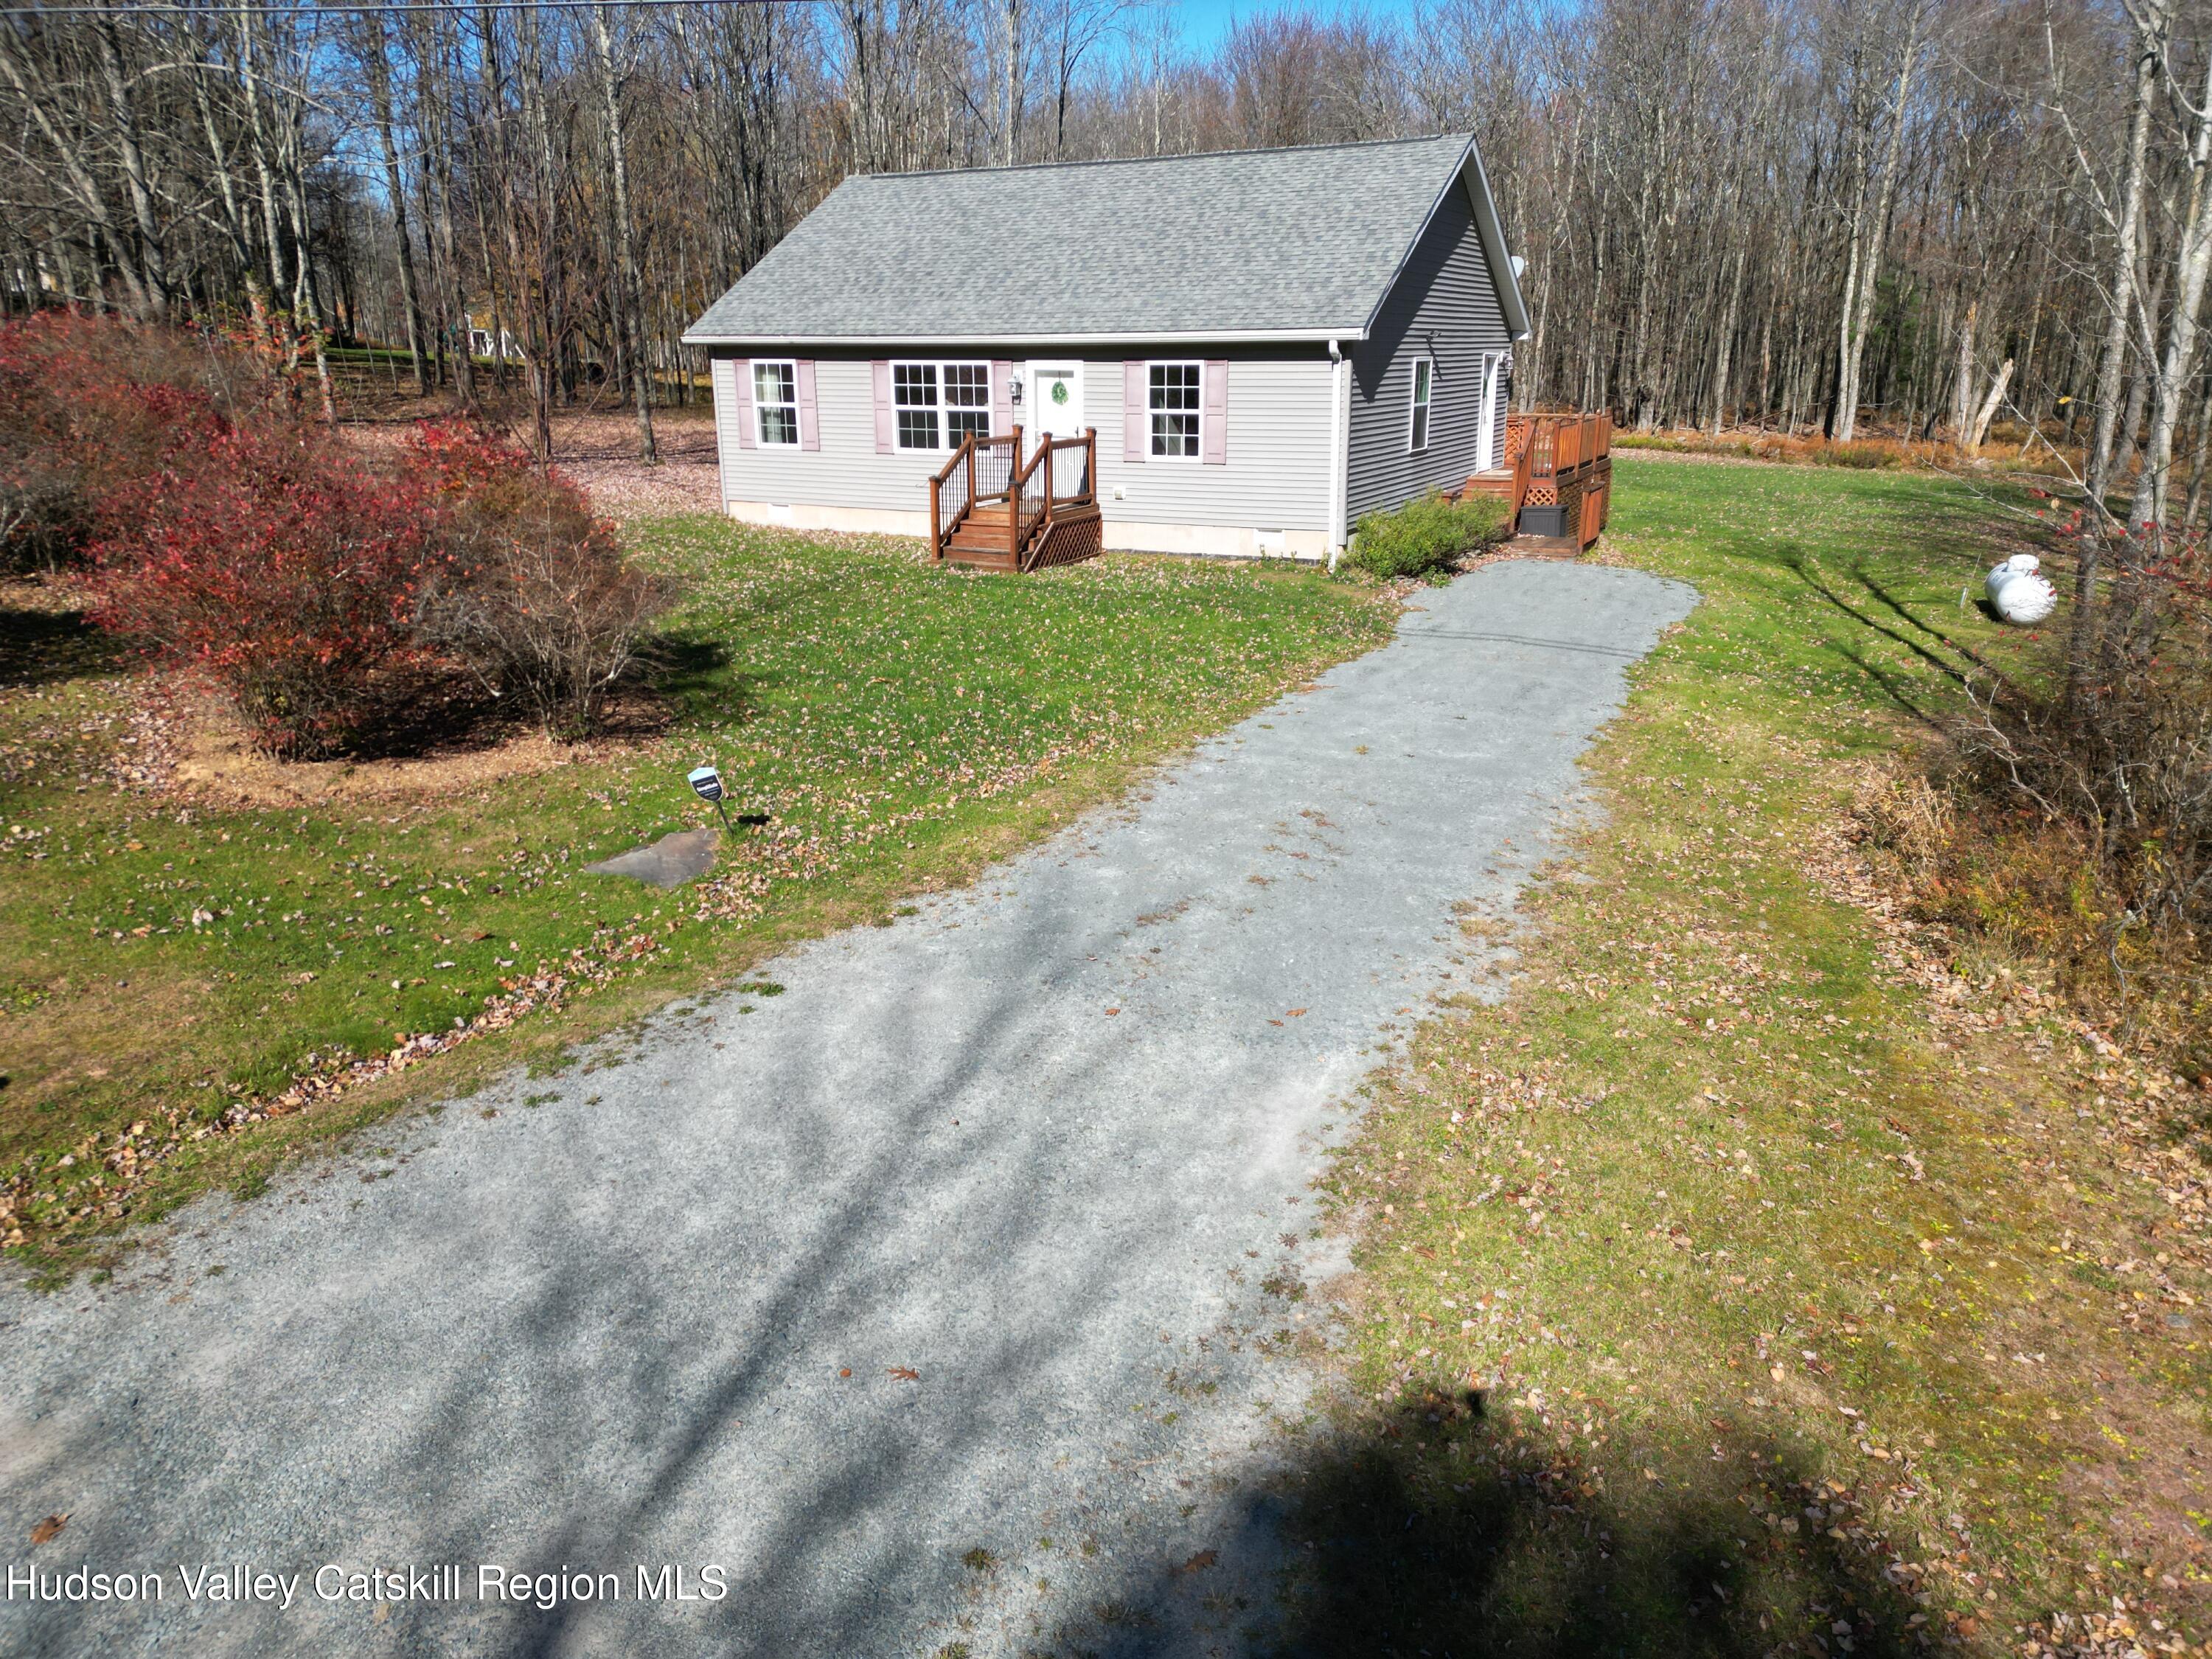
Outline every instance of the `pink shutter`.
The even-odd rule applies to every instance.
[[[753,397],[753,380],[750,360],[732,360],[732,404],[740,449],[752,449],[757,446],[757,428]]]
[[[1203,366],[1202,463],[1224,465],[1226,459],[1226,387],[1228,363],[1224,360],[1207,360]]]
[[[796,374],[799,444],[803,450],[819,451],[820,444],[816,388],[816,362],[811,360],[799,360],[796,365]]]
[[[895,450],[896,424],[893,407],[891,368],[889,361],[878,361],[872,363],[876,447],[878,453],[890,453]]]
[[[1145,362],[1134,361],[1124,363],[1124,416],[1123,455],[1126,463],[1135,464],[1145,462],[1149,448],[1149,414],[1147,368]]]
[[[1012,398],[1012,381],[1013,364],[1009,361],[994,361],[990,367],[993,405],[992,432],[1002,435],[1011,433],[1014,422]]]

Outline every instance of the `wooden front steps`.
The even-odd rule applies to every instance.
[[[974,568],[1000,571],[1034,571],[1097,556],[1103,548],[1103,518],[1096,504],[1055,505],[1051,520],[1033,534],[1030,544],[1018,562],[1009,550],[1008,509],[1003,504],[978,508],[966,515],[945,544],[944,562]]]
[[[1073,438],[1046,438],[1026,456],[1020,426],[993,438],[969,434],[943,469],[928,481],[932,556],[940,562],[1001,572],[1030,572],[1095,556],[1103,550],[1103,520],[1097,501],[1095,428]]]
[[[966,514],[945,544],[942,556],[946,562],[981,568],[1009,570],[1019,568],[1010,544],[1010,509],[1003,501],[994,505],[988,504],[975,507]]]

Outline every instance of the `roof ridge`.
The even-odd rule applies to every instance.
[[[906,169],[902,171],[850,173],[843,182],[868,181],[1127,166],[1267,155],[1287,155],[1437,143],[1443,139],[1472,140],[1473,131],[1448,131],[1391,138],[1335,141],[1316,144],[1261,146],[1225,149],[1186,151],[1153,155],[1097,157],[991,166]]]

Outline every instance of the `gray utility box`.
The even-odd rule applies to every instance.
[[[1568,512],[1565,505],[1525,505],[1520,512],[1518,527],[1521,534],[1536,537],[1563,538],[1568,535]]]

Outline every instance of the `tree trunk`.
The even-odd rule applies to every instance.
[[[2003,362],[1973,422],[1967,448],[1977,449],[1986,441],[1987,434],[1995,415],[2001,404],[2014,369],[2014,360],[2008,356]]]
[[[1718,339],[1711,398],[1711,434],[1717,437],[1725,425],[1732,356],[1738,321],[1747,251],[1740,242],[1736,253],[1735,263]]]
[[[2197,106],[2196,131],[2187,159],[2191,176],[2187,210],[2173,268],[2175,298],[2170,312],[2163,351],[2153,380],[2150,420],[2128,521],[2131,537],[2154,541],[2166,517],[2173,438],[2191,375],[2208,269],[2212,269],[2212,188],[2208,188],[2207,168],[2212,162],[2212,64],[2208,64],[2205,83]]]
[[[1024,60],[1022,0],[1003,0],[1004,53],[1002,63],[1000,164],[1011,167],[1019,161],[1019,131],[1024,99],[1022,73]]]
[[[1865,341],[1869,326],[1899,167],[1910,91],[1920,47],[1921,15],[1916,0],[1910,21],[1891,112],[1891,127],[1870,218],[1856,227],[1850,264],[1852,276],[1847,280],[1844,323],[1838,368],[1833,434],[1838,442],[1849,442],[1855,437]],[[1859,198],[1864,203],[1863,185]]]
[[[379,15],[365,19],[364,57],[368,71],[373,112],[376,124],[396,241],[405,334],[417,397],[427,397],[432,389],[423,347],[421,307],[407,210],[407,193],[395,141],[389,60],[382,18]]]
[[[2112,287],[2096,383],[2094,430],[2086,471],[2091,511],[2101,519],[2105,514],[2135,301],[2144,182],[2156,82],[2164,58],[2173,0],[2143,0],[2131,13],[2136,23],[2131,118],[2118,197]],[[2077,617],[2093,597],[2096,560],[2094,540],[2085,546],[2082,565],[2077,573]]]
[[[121,156],[139,247],[139,264],[145,287],[145,315],[148,321],[166,321],[170,314],[172,299],[161,229],[155,218],[153,197],[134,104],[131,97],[119,42],[112,19],[101,18],[94,28],[115,138]]]
[[[1971,300],[1966,306],[1959,334],[1959,345],[1952,403],[1952,428],[1954,443],[1963,453],[1972,447],[1972,422],[1974,345],[1979,304]]]
[[[602,4],[592,12],[599,63],[602,113],[607,145],[621,268],[619,308],[638,426],[640,459],[649,465],[659,460],[652,414],[644,324],[644,299],[629,195],[626,146],[608,8]]]

